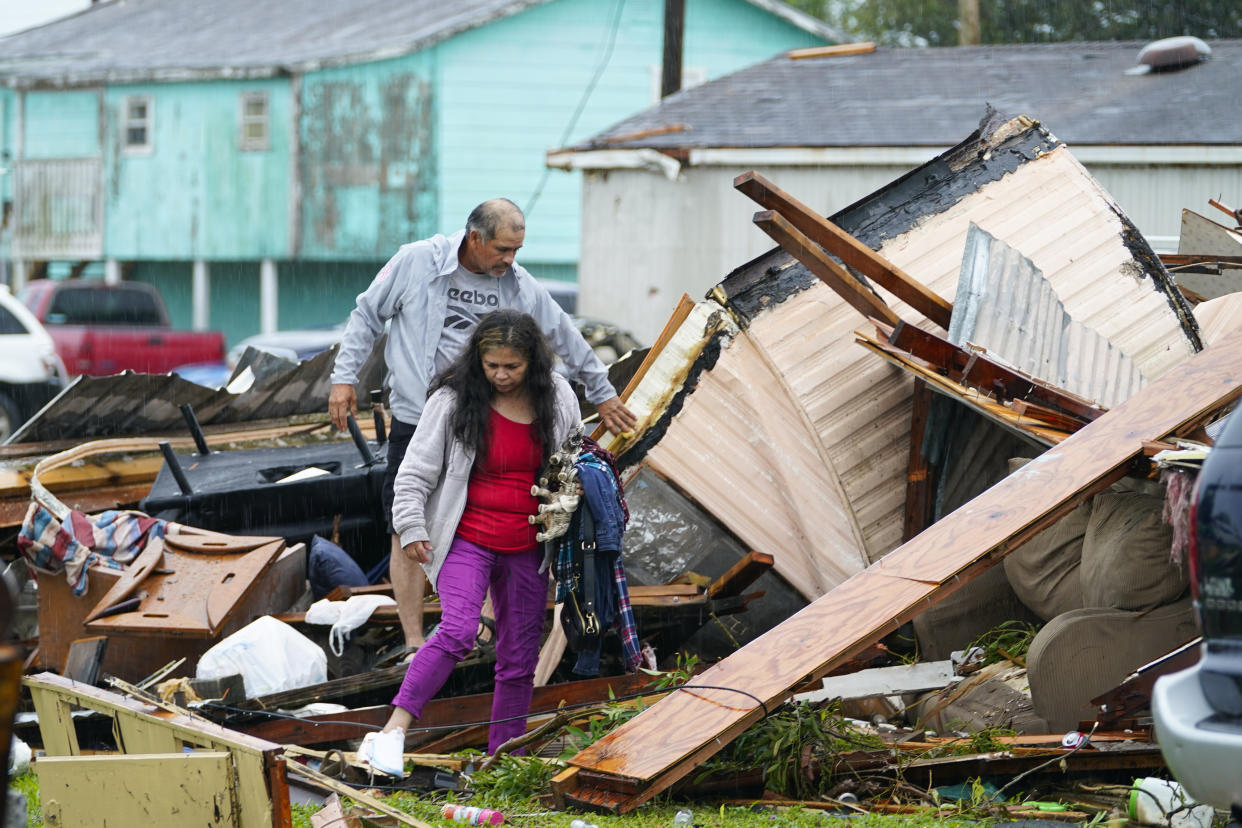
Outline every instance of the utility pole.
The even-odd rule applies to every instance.
[[[681,87],[683,52],[685,0],[665,0],[664,13],[664,30],[661,99],[678,91]]]
[[[980,21],[979,0],[958,0],[959,16],[959,45],[980,45]]]

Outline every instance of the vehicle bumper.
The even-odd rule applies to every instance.
[[[1242,804],[1242,723],[1204,726],[1214,713],[1202,691],[1199,676],[1200,664],[1188,669],[1159,678],[1155,683],[1152,696],[1152,709],[1157,739],[1166,762],[1175,777],[1195,799],[1226,811],[1235,803]]]

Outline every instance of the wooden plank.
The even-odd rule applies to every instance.
[[[639,781],[642,789],[619,804],[621,811],[631,810],[683,777],[790,696],[790,687],[820,676],[945,597],[1124,472],[1131,460],[1141,454],[1143,441],[1162,438],[1187,422],[1223,408],[1242,395],[1241,327],[983,493],[784,622],[694,678],[671,695],[573,757],[569,764],[601,776],[592,786],[606,791]],[[580,773],[577,797],[585,786]]]
[[[148,575],[162,563],[164,551],[164,542],[162,538],[154,537],[149,539],[145,546],[123,571],[120,578],[112,585],[82,622],[86,624],[108,613],[114,606],[128,597]]]
[[[912,325],[901,323],[894,329],[889,337],[890,344],[947,372],[948,376],[955,381],[998,396],[1001,400],[1010,399],[1031,401],[1088,422],[1098,418],[1105,410],[1094,403],[1001,364],[980,353],[968,351],[937,335]]]
[[[952,311],[952,304],[873,250],[799,200],[781,189],[756,171],[750,171],[735,178],[734,187],[762,206],[783,216],[792,226],[846,264],[871,279],[946,331],[949,327]]]
[[[858,331],[856,341],[876,354],[926,382],[932,390],[954,399],[975,410],[982,416],[1022,436],[1031,438],[1044,445],[1055,445],[1068,437],[1068,432],[1057,429],[1045,422],[1022,418],[1008,405],[996,401],[978,390],[961,384],[943,375],[920,360],[882,340],[873,339]]]
[[[877,317],[893,325],[897,325],[902,321],[882,299],[830,257],[823,249],[778,213],[769,210],[756,213],[753,218],[753,223],[774,239],[778,244],[802,263],[817,277],[853,307],[868,318]]]
[[[876,48],[876,43],[868,41],[857,42],[792,50],[786,53],[787,58],[795,60],[828,57],[834,57],[849,56],[872,53]]]
[[[432,828],[431,825],[416,818],[363,791],[320,773],[302,764],[291,757],[286,762],[289,772],[313,781],[337,793],[348,797],[385,815],[397,823],[415,828]]]
[[[619,143],[662,135],[683,132],[688,126],[683,123],[677,123],[609,136],[602,140],[604,144],[612,144]]]
[[[684,292],[654,343],[648,350],[642,362],[619,396],[624,401],[628,401],[631,395],[647,374],[651,366],[659,357],[665,347],[695,307],[695,302]],[[591,437],[597,441],[601,440],[607,430],[600,424],[591,432]]]
[[[723,574],[709,585],[706,591],[707,596],[712,599],[733,597],[738,595],[773,566],[774,560],[772,555],[751,550],[748,552]]]
[[[932,495],[935,470],[923,454],[923,442],[933,394],[925,381],[916,380],[913,387],[909,455],[907,476],[906,505],[904,515],[902,539],[908,541],[925,529],[931,520],[934,499]]]
[[[312,745],[359,738],[365,731],[385,724],[390,711],[388,706],[377,706],[295,719],[283,718],[234,724],[234,729],[271,742]],[[651,677],[642,672],[553,684],[534,688],[530,709],[536,712],[553,711],[562,703],[575,706],[607,701],[611,696],[620,697],[650,690]],[[428,727],[486,720],[491,716],[492,694],[486,693],[433,699],[425,705],[421,719],[414,725]],[[405,672],[406,664],[388,670],[396,677],[393,681],[394,692]]]

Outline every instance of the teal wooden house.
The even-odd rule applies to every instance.
[[[105,0],[76,15],[0,39],[0,195],[5,203],[0,238],[0,276],[13,287],[37,276],[143,280],[159,286],[179,326],[222,329],[232,342],[251,333],[342,321],[379,266],[404,242],[461,228],[471,206],[503,194],[528,210],[527,242],[519,260],[539,277],[574,280],[579,253],[580,174],[548,170],[545,153],[593,134],[659,100],[665,0],[249,0]],[[777,0],[685,0],[682,79],[688,87],[790,49],[822,45],[834,39],[825,25]]]

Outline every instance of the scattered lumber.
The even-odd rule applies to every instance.
[[[1075,433],[1036,459],[784,622],[693,679],[674,693],[572,758],[568,769],[552,781],[557,803],[625,814],[683,777],[791,695],[790,688],[810,677],[822,676],[852,654],[879,639],[999,561],[1002,557],[1077,505],[1124,475],[1130,462],[1142,453],[1142,441],[1162,438],[1214,414],[1242,395],[1242,368],[1235,356],[1242,344],[1242,329],[1238,329]]]

